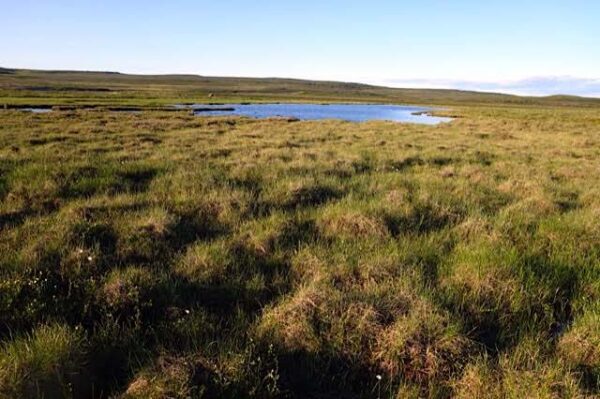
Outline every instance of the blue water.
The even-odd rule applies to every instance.
[[[444,122],[449,122],[453,118],[436,117],[425,114],[414,114],[417,113],[431,111],[431,108],[411,106],[385,105],[375,104],[288,104],[237,104],[209,105],[197,104],[189,106],[177,106],[183,108],[198,109],[195,114],[201,116],[230,115],[244,116],[256,118],[285,117],[291,117],[306,120],[338,119],[347,121],[360,122],[374,120],[382,120],[433,125]],[[223,110],[227,108],[234,108],[234,110]],[[214,110],[206,111],[207,107]]]
[[[45,113],[52,112],[52,109],[50,108],[23,108],[22,110],[26,112],[39,113]]]

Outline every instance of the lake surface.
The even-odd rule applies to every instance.
[[[22,108],[21,110],[26,112],[39,113],[45,113],[52,112],[52,109],[50,108]]]
[[[370,104],[288,104],[234,104],[212,105],[197,104],[188,106],[178,105],[178,107],[192,109],[196,115],[204,116],[227,115],[245,116],[256,118],[285,117],[297,118],[301,120],[340,119],[347,121],[360,122],[374,120],[382,120],[433,125],[444,122],[449,122],[453,118],[431,116],[426,114],[433,108],[409,106]]]

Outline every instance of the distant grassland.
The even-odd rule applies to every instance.
[[[318,398],[594,398],[600,395],[600,111],[586,99],[578,106],[484,104],[460,105],[450,92],[431,92],[450,98],[447,112],[460,117],[450,123],[436,126],[375,122],[257,120],[231,117],[202,118],[179,112],[144,111],[138,114],[84,109],[38,114],[0,108],[0,398],[62,397],[179,398],[195,397]],[[75,73],[34,82],[33,72],[0,75],[5,103],[168,104],[178,98],[194,101],[234,98],[230,88],[168,88],[151,79],[147,84],[124,82],[125,92],[84,92],[85,85],[113,89],[117,84]],[[257,94],[237,93],[240,101],[300,98],[296,92],[275,94],[253,88]],[[70,92],[16,89],[15,84],[78,87]],[[357,87],[356,97],[339,95],[338,100],[366,99]],[[398,102],[414,102],[398,93]]]
[[[389,88],[352,83],[328,82],[286,79],[268,79],[208,77],[189,75],[131,75],[116,73],[96,72],[42,71],[0,69],[0,98],[7,105],[31,104],[63,105],[67,104],[161,106],[182,102],[221,102],[270,101],[365,102],[407,104],[435,104],[440,105],[465,104],[573,106],[600,107],[600,100],[567,96],[554,96],[541,98],[452,90],[406,89]]]

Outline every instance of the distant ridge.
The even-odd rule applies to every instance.
[[[79,98],[88,103],[100,98],[101,93],[118,92],[123,98],[113,96],[110,100],[117,101],[127,98],[128,104],[152,101],[153,104],[166,103],[172,98],[188,101],[207,101],[208,95],[221,101],[276,101],[359,102],[448,105],[459,104],[484,104],[568,106],[600,106],[600,99],[563,95],[556,95],[545,97],[530,97],[499,93],[449,89],[396,88],[349,82],[321,81],[286,78],[215,77],[187,74],[159,74],[151,75],[129,74],[112,71],[37,70],[0,68],[0,99],[7,96],[1,90],[10,90],[10,97],[22,98],[18,101],[23,103],[27,97],[40,101],[40,96],[31,93],[47,92],[53,103],[65,102],[69,92],[79,93]],[[106,97],[102,97],[103,102],[108,101]],[[90,93],[81,98],[84,92]]]
[[[74,74],[96,74],[121,75],[121,73],[120,72],[110,71],[88,71],[68,70],[31,70],[29,71],[36,72],[43,72],[51,74],[61,74],[65,73]]]

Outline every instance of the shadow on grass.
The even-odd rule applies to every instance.
[[[219,222],[217,214],[209,209],[201,207],[196,209],[176,211],[175,223],[168,225],[163,231],[152,225],[142,226],[127,236],[121,239],[119,256],[121,263],[130,264],[144,264],[160,266],[168,265],[176,256],[188,246],[198,241],[210,241],[227,234],[230,227]]]
[[[30,211],[20,210],[22,211],[17,211],[0,214],[0,231],[6,228],[13,228],[22,225],[28,217],[32,216],[36,213]]]
[[[104,256],[114,256],[117,245],[118,236],[111,225],[105,223],[82,221],[73,226],[71,233],[71,243],[78,246],[83,246],[89,249],[98,248]]]
[[[404,214],[397,215],[389,213],[384,214],[383,219],[388,229],[393,236],[397,236],[404,233],[423,234],[435,231],[439,231],[460,221],[461,217],[460,215],[452,213],[441,212],[433,207],[428,205],[417,205],[408,215]]]
[[[568,265],[553,262],[543,255],[529,254],[523,258],[523,272],[522,279],[525,286],[533,284],[541,285],[547,293],[544,299],[546,303],[540,304],[539,309],[540,315],[539,319],[548,321],[549,326],[545,333],[554,341],[558,339],[567,329],[572,324],[574,316],[572,306],[572,302],[576,296],[579,286],[579,277],[575,268]],[[549,309],[551,309],[552,315],[549,314]]]
[[[282,353],[278,357],[280,389],[284,392],[294,392],[292,397],[303,398],[321,398],[325,399],[344,398],[377,397],[378,390],[376,377],[377,373],[365,366],[341,357],[322,354],[313,354],[302,352]]]
[[[151,182],[159,172],[159,169],[155,168],[140,168],[133,170],[121,172],[117,174],[121,183],[116,188],[123,191],[140,192],[146,192]]]
[[[269,215],[275,210],[292,211],[308,207],[316,207],[341,198],[345,195],[345,191],[331,185],[317,183],[300,187],[295,189],[288,193],[285,198],[280,201],[270,201],[262,199],[263,189],[261,179],[251,178],[245,179],[236,179],[232,181],[235,186],[240,187],[250,192],[251,196],[248,210],[244,213],[244,217],[249,218],[265,217]]]
[[[387,163],[386,169],[390,171],[400,172],[405,171],[413,167],[419,166],[430,165],[440,167],[449,165],[453,163],[457,163],[462,160],[458,158],[447,157],[441,156],[436,156],[429,158],[423,158],[419,156],[411,156],[400,160],[394,160]]]
[[[10,189],[7,177],[6,177],[11,169],[7,166],[4,166],[0,161],[0,201],[4,200],[10,191]]]
[[[293,218],[283,225],[275,241],[275,246],[286,250],[295,249],[301,246],[302,244],[312,242],[319,238],[319,232],[313,219],[304,219],[295,217],[297,218]]]
[[[517,344],[514,338],[510,336],[512,330],[503,323],[504,316],[497,309],[497,299],[491,297],[479,298],[476,303],[464,303],[459,296],[454,297],[442,299],[443,305],[456,319],[461,320],[465,333],[469,338],[483,346],[487,353],[495,357],[504,350]],[[493,309],[483,311],[480,309]]]
[[[304,207],[312,207],[322,205],[331,201],[339,199],[343,197],[344,193],[343,191],[335,187],[327,185],[317,184],[313,185],[301,187],[291,192],[289,198],[283,203],[283,208],[287,210],[292,210]]]
[[[33,146],[46,145],[44,144],[61,143],[67,141],[71,138],[67,136],[47,136],[49,137],[29,139],[28,143]]]
[[[523,256],[518,266],[523,291],[529,292],[520,303],[512,304],[507,301],[499,301],[495,291],[491,291],[484,295],[480,293],[476,294],[476,299],[464,300],[471,295],[467,292],[452,292],[443,300],[445,308],[462,321],[465,332],[470,338],[482,344],[490,355],[495,356],[517,346],[525,333],[533,333],[546,338],[553,346],[573,322],[572,300],[577,296],[578,276],[573,268],[551,262],[543,256],[535,255]]]
[[[70,199],[88,197],[102,193],[112,194],[127,193],[141,193],[147,191],[153,179],[160,173],[161,169],[142,165],[137,165],[129,166],[121,170],[116,166],[106,167],[87,166],[78,168],[57,174],[55,178],[60,187],[59,196],[66,199]]]

